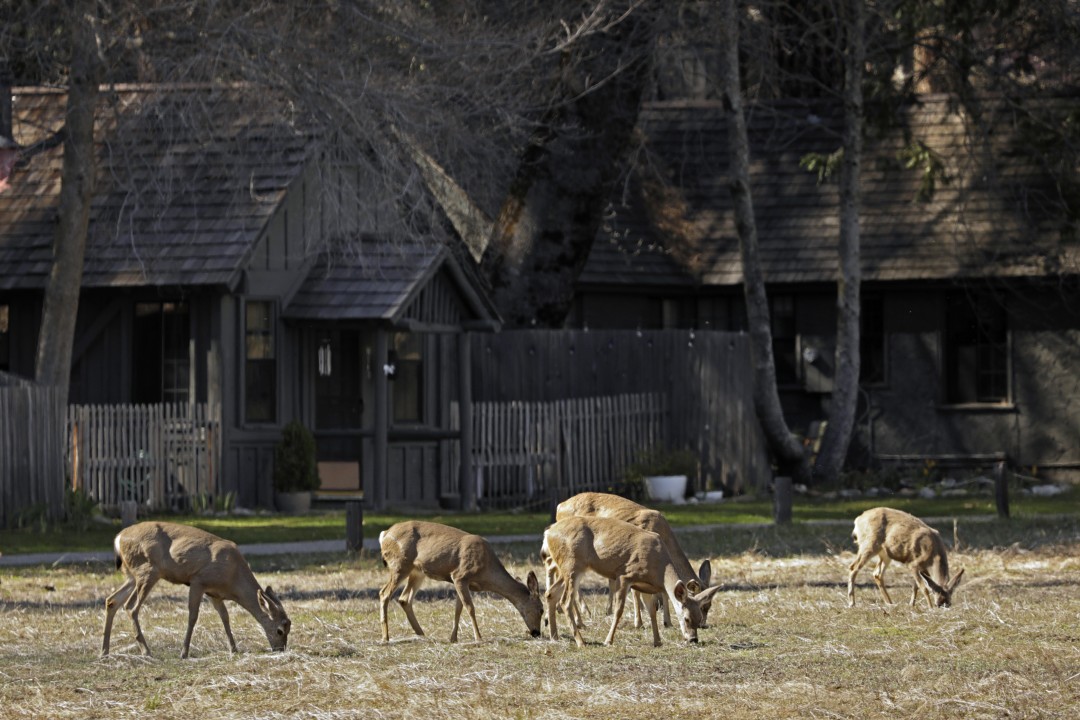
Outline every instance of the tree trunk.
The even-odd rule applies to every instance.
[[[69,388],[75,328],[80,291],[89,218],[97,171],[94,125],[100,70],[96,39],[97,24],[95,0],[77,0],[71,15],[71,55],[70,80],[65,120],[66,130],[57,228],[54,243],[53,264],[46,288],[36,363],[36,378],[38,382],[60,388],[65,406]]]
[[[860,295],[861,277],[860,254],[860,173],[862,148],[863,112],[862,84],[865,55],[864,39],[865,25],[864,0],[849,0],[844,6],[847,11],[847,45],[845,57],[843,153],[840,183],[840,223],[839,252],[841,277],[838,284],[837,305],[837,338],[834,385],[826,430],[813,472],[815,477],[829,481],[836,479],[843,467],[852,435],[858,402],[860,366]]]
[[[610,194],[630,148],[645,86],[649,80],[650,52],[655,30],[653,12],[639,6],[620,20],[591,37],[576,42],[563,59],[559,98],[555,107],[548,112],[523,155],[514,181],[495,221],[482,264],[493,290],[493,298],[505,324],[512,327],[561,327],[571,307],[575,282],[598,232]]]
[[[808,466],[803,448],[786,424],[777,388],[768,300],[760,261],[755,217],[750,184],[749,156],[750,150],[742,103],[738,54],[739,38],[737,0],[725,0],[722,11],[724,31],[722,42],[724,49],[721,89],[728,129],[730,187],[744,273],[744,291],[755,371],[754,384],[755,408],[769,447],[777,462],[780,475],[790,476],[804,482],[808,475]]]

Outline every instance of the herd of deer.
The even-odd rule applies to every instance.
[[[711,566],[707,559],[695,571],[662,514],[621,497],[602,493],[581,493],[559,504],[555,522],[545,530],[540,555],[546,574],[547,589],[542,598],[536,573],[530,571],[525,584],[510,575],[485,538],[433,522],[409,521],[399,523],[380,533],[379,544],[390,576],[379,592],[382,641],[389,642],[387,610],[391,597],[404,582],[398,601],[416,635],[424,635],[411,603],[426,578],[453,583],[457,596],[451,642],[456,642],[462,609],[467,608],[476,641],[481,640],[471,593],[482,590],[502,595],[516,607],[533,638],[539,636],[546,607],[550,639],[558,639],[556,616],[560,610],[567,618],[578,646],[584,645],[580,580],[590,570],[608,579],[613,619],[604,644],[611,644],[631,589],[639,627],[643,605],[650,617],[654,646],[662,645],[656,612],[663,599],[665,625],[670,625],[669,605],[677,618],[679,630],[688,642],[697,642],[697,629],[704,628],[712,600],[721,586],[710,586]],[[270,587],[262,588],[235,544],[192,526],[147,521],[123,529],[113,541],[118,565],[128,577],[124,585],[108,597],[101,655],[109,654],[111,628],[116,611],[122,604],[133,620],[136,641],[146,655],[151,654],[139,623],[139,611],[152,587],[161,579],[190,586],[188,625],[180,656],[186,659],[203,595],[208,596],[221,619],[232,651],[237,650],[224,601],[232,600],[249,612],[261,624],[273,651],[285,650],[291,623],[277,595]],[[964,569],[950,577],[945,543],[938,532],[908,513],[879,506],[856,517],[853,534],[859,552],[849,567],[848,600],[853,607],[856,574],[871,558],[879,559],[872,576],[886,602],[892,604],[882,577],[891,560],[909,565],[914,575],[913,607],[921,588],[930,606],[948,606]]]

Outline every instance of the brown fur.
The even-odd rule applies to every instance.
[[[581,575],[589,569],[615,582],[613,621],[604,644],[611,645],[624,608],[626,596],[631,589],[654,595],[667,592],[673,600],[681,631],[686,641],[697,642],[697,629],[702,625],[701,607],[719,588],[713,587],[696,594],[691,592],[680,578],[659,535],[618,519],[594,517],[569,517],[550,526],[545,530],[541,555],[553,584],[549,586],[546,595],[551,639],[558,639],[555,611],[556,602],[560,603],[572,626],[576,643],[583,646],[577,603]],[[661,644],[654,603],[648,603],[655,647]]]
[[[886,602],[892,604],[884,582],[884,572],[892,560],[908,565],[912,569],[915,583],[910,605],[915,606],[921,588],[930,606],[948,607],[951,603],[952,595],[963,574],[963,568],[950,578],[946,546],[939,533],[914,516],[902,511],[884,507],[879,507],[865,511],[854,520],[853,538],[858,546],[857,557],[849,567],[848,597],[850,606],[854,606],[854,586],[857,573],[872,557],[878,559],[873,578]]]
[[[383,560],[389,571],[388,581],[380,590],[380,617],[384,643],[389,641],[387,609],[391,595],[404,581],[406,585],[398,599],[415,633],[420,636],[424,635],[412,609],[413,598],[427,577],[452,583],[457,593],[454,624],[449,642],[456,642],[462,606],[468,609],[476,641],[482,640],[477,623],[471,592],[476,591],[491,591],[503,596],[517,608],[533,637],[539,636],[543,609],[537,577],[531,570],[524,584],[512,577],[506,570],[485,539],[442,524],[419,521],[407,521],[396,524],[380,534],[379,541]]]
[[[198,528],[166,522],[143,522],[124,529],[115,538],[114,545],[119,565],[128,577],[124,585],[106,599],[106,618],[101,655],[108,655],[113,618],[121,604],[129,613],[136,629],[136,640],[146,655],[150,655],[150,650],[141,629],[138,614],[150,591],[159,580],[189,586],[189,617],[181,657],[188,658],[191,639],[203,595],[209,597],[220,617],[233,653],[237,650],[224,601],[231,600],[245,609],[260,623],[273,650],[285,650],[291,623],[274,591],[269,587],[262,589],[235,544]]]

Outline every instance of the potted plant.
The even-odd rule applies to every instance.
[[[696,476],[698,460],[695,454],[688,449],[670,450],[660,446],[643,451],[627,470],[627,482],[632,483],[643,484],[649,499],[659,502],[684,503],[689,476]]]
[[[320,486],[316,462],[316,447],[313,435],[300,421],[294,419],[284,427],[282,437],[275,446],[274,457],[273,483],[275,491],[275,503],[280,511],[297,514],[310,510],[312,492]]]

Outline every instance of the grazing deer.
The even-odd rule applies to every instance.
[[[163,522],[142,522],[122,530],[114,540],[118,568],[127,575],[126,583],[106,599],[106,616],[101,655],[108,656],[114,615],[121,605],[129,612],[136,631],[136,640],[146,655],[151,654],[138,619],[139,612],[150,591],[160,579],[189,586],[187,631],[183,643],[181,658],[187,658],[203,595],[208,596],[222,621],[232,652],[238,652],[224,601],[231,600],[249,612],[262,626],[272,650],[284,651],[292,623],[271,587],[262,588],[234,543],[195,527]]]
[[[860,569],[874,556],[878,559],[873,578],[887,604],[893,604],[884,583],[884,572],[892,560],[909,565],[913,571],[915,583],[910,604],[915,607],[921,587],[930,607],[949,607],[952,595],[964,572],[963,568],[950,578],[945,544],[938,532],[919,519],[903,511],[882,507],[866,510],[855,519],[852,537],[858,546],[857,556],[849,567],[848,596],[850,608],[854,606],[855,578]]]
[[[571,625],[577,645],[584,646],[577,601],[581,575],[588,569],[615,582],[613,621],[604,644],[610,645],[623,612],[628,591],[634,589],[653,595],[666,592],[671,596],[683,637],[690,642],[697,642],[697,631],[703,624],[702,607],[720,588],[714,587],[699,591],[696,581],[685,583],[680,577],[659,535],[618,519],[594,517],[570,517],[549,526],[544,534],[541,557],[553,582],[546,594],[551,639],[558,639],[555,609],[558,600]],[[654,647],[662,644],[657,622],[655,603],[648,603]]]
[[[485,539],[442,524],[419,521],[404,521],[380,533],[379,540],[383,560],[389,571],[389,579],[380,591],[380,618],[384,643],[389,641],[387,609],[392,594],[405,581],[405,586],[398,599],[414,632],[420,636],[425,635],[414,614],[412,603],[426,577],[453,583],[457,596],[453,628],[450,643],[457,641],[462,606],[468,609],[476,641],[481,641],[472,598],[472,591],[490,591],[502,596],[511,602],[522,616],[532,637],[539,637],[543,608],[537,576],[530,570],[526,583],[521,583],[509,574]]]
[[[684,582],[697,581],[701,588],[708,587],[712,578],[711,563],[705,559],[695,571],[666,519],[659,511],[645,507],[628,499],[613,494],[594,492],[584,492],[573,496],[558,505],[556,511],[556,521],[572,517],[603,517],[621,520],[659,535],[679,576]],[[635,590],[635,627],[642,627],[641,599]],[[707,618],[711,605],[711,598],[702,605],[701,628],[707,628]],[[663,605],[664,627],[671,627],[669,603]],[[611,604],[614,594],[613,580],[609,585],[608,613],[612,608]],[[552,581],[550,577],[548,581],[549,588]]]

